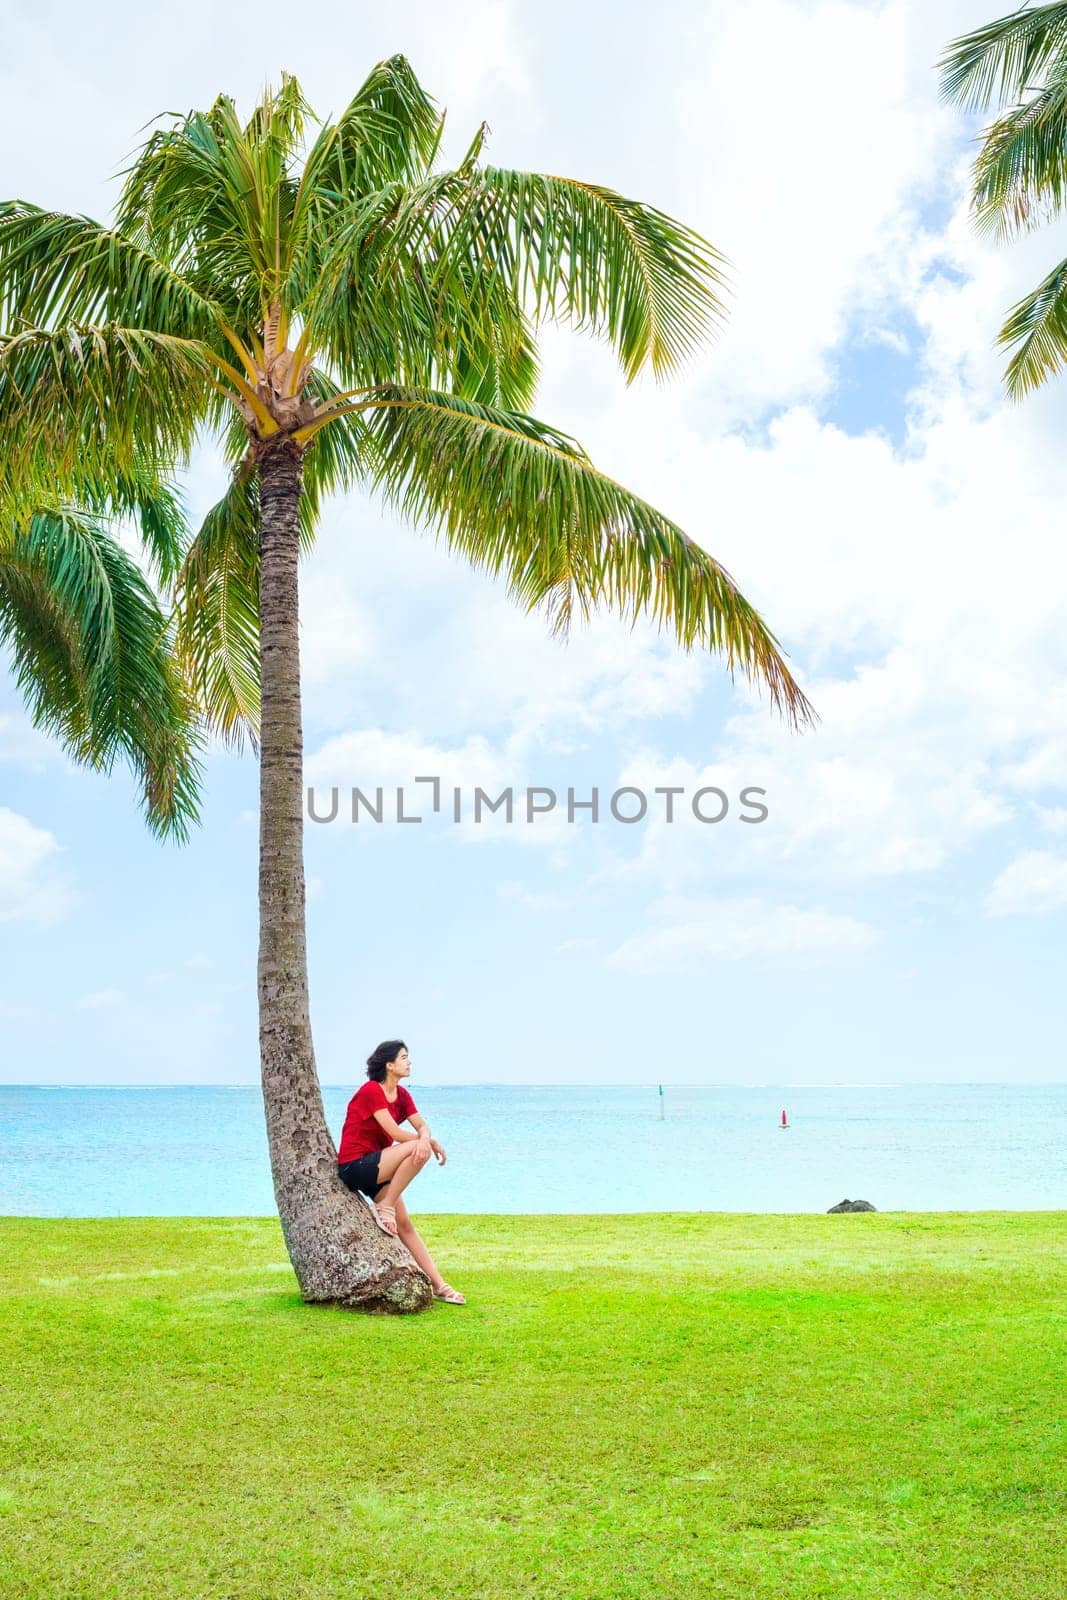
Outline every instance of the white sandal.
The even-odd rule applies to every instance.
[[[439,1290],[434,1290],[434,1298],[453,1304],[461,1305],[466,1303],[465,1296],[444,1282]]]

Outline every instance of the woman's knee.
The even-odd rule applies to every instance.
[[[420,1141],[411,1152],[409,1158],[414,1166],[415,1170],[421,1170],[426,1164],[430,1158],[431,1153],[428,1147]]]
[[[406,1152],[397,1151],[395,1146],[391,1149],[387,1149],[380,1158],[378,1172],[379,1182],[384,1183],[390,1181],[402,1164],[406,1156]]]

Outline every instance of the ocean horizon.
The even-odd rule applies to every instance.
[[[1067,1084],[663,1084],[623,1085],[413,1084],[411,1092],[449,1154],[446,1167],[430,1166],[407,1195],[412,1212],[500,1213],[708,1211],[789,1213],[825,1211],[843,1198],[868,1200],[881,1211],[1067,1209]],[[259,1085],[57,1085],[0,1085],[0,1214],[25,1216],[270,1215],[274,1206]],[[327,1119],[336,1142],[353,1085],[322,1085]]]

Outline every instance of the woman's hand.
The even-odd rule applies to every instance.
[[[443,1146],[432,1138],[429,1141],[431,1150],[436,1158],[439,1164],[443,1166],[446,1161],[446,1153]]]

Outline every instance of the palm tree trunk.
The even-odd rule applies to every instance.
[[[303,849],[303,787],[298,615],[299,504],[303,469],[298,448],[286,439],[264,450],[259,463],[261,508],[260,645],[262,700],[260,784],[260,937],[258,975],[262,1085],[275,1196],[286,1243],[304,1300],[381,1311],[415,1311],[431,1303],[431,1286],[403,1246],[388,1239],[375,1225],[367,1207],[343,1186],[337,1176],[335,1148],[326,1125],[311,1036],[307,978]]]

